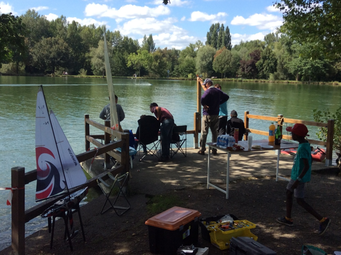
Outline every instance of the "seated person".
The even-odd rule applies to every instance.
[[[232,110],[230,115],[231,117],[227,122],[227,134],[231,136],[234,136],[234,129],[237,128],[239,129],[239,141],[241,141],[243,136],[246,132],[246,131],[243,120],[237,117],[238,115],[236,111],[234,110]]]

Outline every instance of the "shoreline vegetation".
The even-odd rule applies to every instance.
[[[241,82],[264,83],[278,83],[302,85],[302,84],[315,85],[330,85],[337,86],[341,85],[341,83],[337,81],[332,81],[328,82],[324,81],[306,81],[284,80],[274,80],[258,79],[236,78],[213,78],[211,79],[215,82],[223,81],[224,82]],[[113,78],[134,79],[140,80],[144,79],[148,79],[171,80],[196,80],[196,76],[195,78],[175,77],[153,77],[145,76],[141,77],[123,76],[113,76]],[[0,76],[35,76],[58,77],[63,77],[84,78],[106,78],[106,76],[98,75],[21,75],[1,74],[0,72]]]

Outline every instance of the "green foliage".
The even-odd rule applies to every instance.
[[[277,63],[277,59],[275,55],[271,49],[269,45],[262,53],[261,55],[261,59],[256,63],[256,66],[259,72],[259,78],[269,78],[269,75],[272,73],[276,72]]]
[[[145,50],[146,50],[151,53],[155,51],[156,50],[154,41],[152,35],[151,33],[147,39],[147,37],[145,34],[142,42],[142,46],[141,48]]]
[[[198,51],[196,61],[196,68],[198,73],[207,73],[207,76],[211,76],[210,75],[213,71],[213,59],[216,52],[216,50],[211,46],[207,45],[203,47],[201,47]]]
[[[24,36],[26,32],[26,26],[22,23],[22,19],[14,16],[10,13],[11,14],[1,14],[0,17],[0,68],[2,63],[11,61],[16,52],[19,54],[24,54],[26,50],[25,42],[24,40]]]
[[[326,58],[331,59],[335,58],[341,50],[341,36],[340,32],[341,14],[340,10],[341,6],[341,1],[333,0],[281,0],[273,4],[283,11],[284,24],[281,29],[281,32],[287,34],[295,41],[301,44],[311,43],[311,47],[310,50],[313,56],[320,55],[322,51]]]
[[[96,48],[92,48],[90,49],[91,63],[92,69],[95,75],[100,75],[105,76],[105,69],[104,50],[104,41],[102,40],[98,42],[98,47]],[[110,59],[112,59],[112,49],[111,45],[107,43],[109,58]],[[112,66],[112,63],[109,64]]]
[[[223,23],[220,27],[220,23],[216,23],[211,25],[209,32],[207,32],[206,40],[206,45],[209,45],[216,49],[220,49],[224,47],[226,47],[229,51],[232,48],[230,31],[227,25],[226,30],[225,30],[224,25]]]
[[[334,119],[334,130],[333,145],[333,149],[337,150],[341,153],[341,107],[339,107],[336,111],[335,113],[331,113],[329,110],[325,111],[323,111],[315,109],[313,111],[313,116],[315,121],[318,122],[323,122],[327,124],[328,120]],[[317,137],[321,140],[325,142],[326,142],[327,138],[327,134],[328,130],[324,127],[320,127],[318,132],[317,133]]]
[[[32,50],[33,63],[42,70],[48,70],[54,73],[57,67],[67,67],[68,62],[70,59],[70,49],[66,42],[62,39],[57,38],[53,37],[51,38],[44,38],[35,45]]]
[[[214,59],[213,64],[213,68],[217,73],[221,73],[223,78],[224,76],[225,78],[225,74],[230,71],[231,71],[231,64],[232,56],[231,52],[224,47],[222,50],[218,51]],[[219,55],[218,53],[219,51]]]
[[[87,74],[87,70],[86,70],[83,68],[79,70],[79,74],[82,76],[86,76]]]

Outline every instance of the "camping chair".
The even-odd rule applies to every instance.
[[[109,172],[107,175],[107,179],[105,180],[102,178],[98,178],[97,181],[98,185],[102,191],[105,196],[105,202],[100,213],[103,214],[112,208],[118,216],[122,215],[131,208],[131,206],[128,200],[124,191],[124,188],[127,182],[129,176],[129,172],[127,172],[123,174],[114,176]],[[113,202],[111,202],[110,197],[115,189],[116,188],[118,188],[117,194],[115,194],[115,199],[114,197]],[[111,207],[105,208],[108,202],[110,206]],[[120,206],[115,204],[120,203]],[[124,206],[121,205],[123,204]]]
[[[153,116],[144,116],[138,120],[138,130],[136,134],[137,150],[138,152],[142,149],[146,148],[146,151],[144,151],[144,155],[140,158],[140,162],[144,159],[147,154],[152,155],[157,157],[157,151],[159,144],[159,132],[160,124],[158,120]]]
[[[48,218],[48,225],[49,233],[51,233],[50,245],[50,249],[52,249],[53,245],[54,232],[55,226],[55,222],[56,218],[62,218],[64,222],[65,227],[64,236],[64,240],[68,240],[71,251],[73,251],[73,248],[71,240],[74,235],[79,231],[73,231],[73,214],[77,212],[79,218],[82,234],[83,240],[85,243],[85,235],[79,205],[82,199],[84,198],[88,191],[88,188],[84,188],[84,189],[77,191],[62,199],[58,201],[44,211],[41,216],[44,218]],[[70,233],[68,225],[70,221],[71,235]]]
[[[187,132],[186,134],[187,129],[187,125],[178,126],[174,125],[171,143],[170,144],[171,154],[171,158],[180,151],[186,158],[187,155]],[[185,145],[184,147],[182,146]]]

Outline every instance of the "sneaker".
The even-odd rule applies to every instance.
[[[199,149],[198,154],[202,155],[205,155],[205,152],[201,150],[200,151]]]
[[[293,221],[291,220],[289,220],[285,217],[279,217],[281,218],[277,218],[276,220],[278,223],[292,227],[293,225]]]
[[[326,219],[321,223],[320,222],[318,233],[319,235],[323,235],[329,226],[331,222],[332,221],[328,218],[324,218]]]

